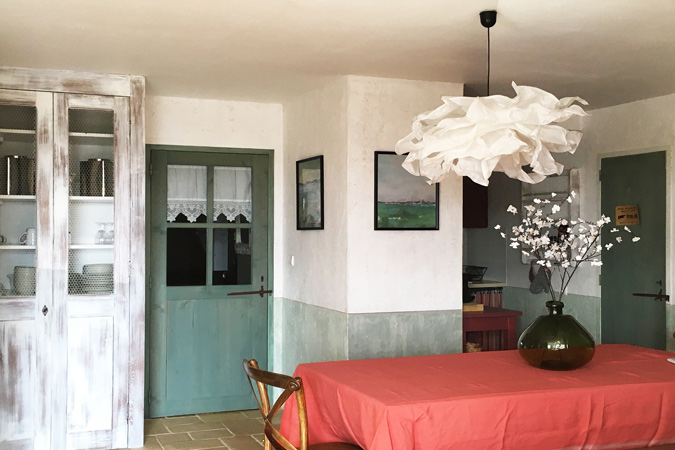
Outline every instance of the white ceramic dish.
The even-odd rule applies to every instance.
[[[83,273],[85,276],[90,275],[112,275],[114,270],[114,264],[89,264],[83,266]]]

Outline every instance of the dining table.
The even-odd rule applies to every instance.
[[[548,371],[528,365],[516,350],[306,363],[297,365],[294,376],[301,378],[305,391],[310,444],[339,441],[355,444],[366,450],[560,450],[623,449],[662,446],[669,449],[675,442],[675,362],[675,353],[624,344],[596,344],[594,358],[583,367],[568,371]],[[285,404],[280,430],[296,444],[298,429],[297,404],[293,395]]]

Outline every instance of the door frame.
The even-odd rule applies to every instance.
[[[670,191],[675,181],[675,159],[673,156],[673,147],[668,145],[657,146],[604,152],[598,152],[595,159],[596,167],[596,175],[592,175],[596,181],[597,185],[596,195],[594,200],[597,207],[597,211],[600,211],[602,195],[602,184],[600,180],[600,171],[602,159],[608,158],[634,155],[658,152],[665,152],[666,164],[665,168],[666,184],[665,216],[666,224],[666,238],[665,270],[666,276],[665,293],[672,296],[666,304],[666,315],[665,320],[668,321],[668,306],[675,306],[675,283],[673,271],[675,262],[675,242],[672,241],[675,236],[675,195]],[[664,339],[666,343],[666,350],[672,351],[674,345],[669,338],[668,328],[666,328],[666,335]],[[601,288],[598,282],[598,288],[600,295],[602,295]]]
[[[273,251],[274,245],[274,149],[264,149],[176,145],[146,144],[146,183],[145,192],[146,196],[145,223],[150,225],[152,216],[152,206],[151,201],[152,189],[152,162],[151,155],[154,150],[163,150],[175,152],[183,152],[256,155],[268,155],[268,173],[269,174],[267,216],[268,226],[268,265],[267,270],[268,276],[267,289],[274,291],[274,255]],[[268,332],[267,353],[267,368],[273,360],[273,345],[271,345],[273,337],[273,294],[265,294],[267,298],[267,328]],[[145,382],[144,402],[145,410],[149,412],[150,374],[150,364],[146,361],[144,378]],[[145,249],[146,265],[151,254],[151,229],[148,225],[146,229]],[[150,270],[145,271],[145,297],[147,302],[151,300],[150,285]],[[149,332],[151,308],[148,303],[145,321],[145,330],[146,336],[150,336]],[[150,351],[150,339],[146,339],[145,344],[146,359]]]

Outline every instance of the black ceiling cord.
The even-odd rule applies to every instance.
[[[491,61],[490,52],[490,28],[496,23],[497,17],[497,12],[494,10],[488,10],[480,12],[480,19],[481,25],[487,29],[487,90],[487,96],[491,95],[490,94],[490,59]]]

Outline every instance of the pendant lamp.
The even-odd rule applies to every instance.
[[[588,105],[586,101],[578,97],[568,97],[559,99],[550,93],[535,87],[512,85],[516,94],[514,98],[498,95],[489,96],[490,64],[490,28],[496,23],[497,11],[484,11],[480,13],[481,24],[488,30],[488,58],[487,97],[442,97],[443,104],[435,110],[418,115],[413,121],[412,132],[400,140],[395,147],[397,154],[408,154],[402,165],[411,174],[427,177],[429,183],[440,182],[451,170],[461,176],[468,176],[476,183],[487,186],[493,171],[503,172],[509,177],[529,183],[538,183],[550,175],[562,173],[564,167],[553,158],[554,153],[575,152],[582,136],[581,131],[569,130],[559,124],[573,117],[589,115],[577,103]]]

